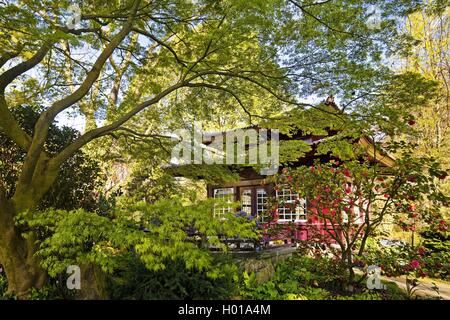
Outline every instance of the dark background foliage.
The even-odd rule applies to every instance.
[[[48,191],[46,195],[39,205],[39,209],[52,208],[70,210],[76,208],[83,208],[87,210],[91,210],[95,209],[96,203],[94,191],[99,182],[100,169],[98,162],[90,158],[82,151],[78,151],[62,165],[60,174],[52,188]],[[9,198],[14,194],[17,181],[26,153],[10,140],[10,139],[0,132],[0,179],[3,183]],[[67,127],[59,127],[53,124],[49,130],[49,135],[45,147],[47,152],[52,155],[57,153],[77,138],[80,134],[77,130]],[[30,106],[25,105],[14,109],[13,114],[27,133],[31,135],[39,115],[42,111],[42,107]]]

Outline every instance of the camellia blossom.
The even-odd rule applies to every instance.
[[[415,260],[412,260],[410,264],[410,266],[414,269],[416,269],[420,267],[420,265],[419,261]]]

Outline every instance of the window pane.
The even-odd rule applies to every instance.
[[[214,198],[219,199],[221,199],[227,203],[231,204],[234,200],[234,188],[221,188],[219,189],[214,189]],[[216,216],[220,216],[225,214],[231,212],[231,206],[223,206],[225,207],[216,206],[214,209],[214,213]]]
[[[292,193],[291,189],[283,189],[276,192],[276,196],[279,204],[278,208],[278,212],[279,220],[285,220],[294,221],[299,220],[303,221],[307,219],[306,216],[306,202],[304,199],[300,199],[300,203],[298,205],[295,201],[299,198],[298,194]]]
[[[264,216],[266,212],[267,206],[267,201],[268,199],[266,190],[263,188],[258,188],[257,191],[257,195],[256,199],[257,203],[257,216],[261,218],[259,219],[264,222],[265,218]]]
[[[249,215],[253,214],[252,213],[252,191],[251,189],[247,189],[242,192],[241,201],[242,207],[242,211],[246,212]]]

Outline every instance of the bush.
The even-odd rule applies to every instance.
[[[358,258],[355,262],[359,266],[377,265],[382,268],[383,274],[389,277],[394,276],[406,275],[415,278],[429,277],[446,280],[449,280],[450,270],[448,262],[450,258],[449,250],[447,248],[448,236],[442,233],[423,232],[422,235],[424,239],[423,244],[417,247],[405,246],[382,247],[372,244],[367,246],[363,256]],[[370,244],[375,240],[370,239]]]
[[[8,298],[6,294],[7,289],[8,285],[7,280],[5,276],[0,275],[0,300],[8,299]]]
[[[342,284],[345,284],[347,279],[346,270],[341,268],[338,263],[333,260],[326,258],[313,258],[295,255],[277,264],[275,272],[272,278],[264,283],[258,284],[255,274],[244,273],[240,291],[241,296],[245,299],[252,299],[261,300],[265,299],[284,300],[380,300],[384,299],[389,300],[401,300],[406,299],[406,293],[393,283],[386,283],[387,289],[383,291],[372,291],[367,289],[363,284],[360,286],[354,286],[354,292],[350,294],[341,289]]]
[[[124,267],[115,273],[112,278],[110,284],[111,299],[153,300],[168,299],[172,300],[187,299],[226,299],[233,295],[237,292],[237,270],[232,263],[227,263],[227,261],[217,261],[223,273],[218,277],[214,278],[205,272],[186,268],[185,262],[179,260],[166,264],[165,270],[157,271],[152,271],[148,270],[138,257],[133,254],[129,254],[122,262]]]
[[[335,300],[382,300],[382,299],[379,293],[366,290],[362,292],[347,296],[337,296],[336,295]]]
[[[255,274],[244,273],[240,293],[244,299],[299,299],[324,300],[332,297],[331,291],[340,288],[342,282],[346,278],[345,271],[332,260],[325,258],[315,259],[298,255],[294,255],[276,265],[275,273],[270,281],[260,284],[257,283]]]

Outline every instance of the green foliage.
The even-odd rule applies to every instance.
[[[171,299],[226,299],[234,295],[237,289],[237,269],[231,261],[215,261],[218,265],[221,271],[220,275],[214,279],[208,276],[206,272],[193,269],[187,269],[184,262],[179,260],[173,261],[166,263],[166,269],[159,271],[152,271],[148,270],[139,258],[135,254],[131,254],[124,256],[121,262],[121,267],[113,274],[110,287],[111,295],[111,299],[141,299],[148,300]]]
[[[421,266],[422,272],[419,271],[419,275],[423,275],[434,278],[450,281],[450,267],[449,263],[450,259],[450,232],[446,231],[438,231],[426,230],[420,233],[423,239],[421,245],[416,252],[416,257],[419,261],[422,260]]]
[[[428,230],[424,230],[424,231],[420,233],[423,239],[422,245],[431,252],[434,253],[443,255],[445,259],[450,260],[450,236],[449,232],[440,232]]]
[[[136,14],[128,12],[135,1],[113,1],[106,7],[102,1],[79,2],[84,17],[75,31],[64,27],[70,1],[10,1],[0,7],[0,73],[1,92],[0,109],[1,144],[0,173],[8,198],[14,193],[26,154],[15,144],[27,145],[27,133],[36,148],[32,153],[39,158],[45,151],[56,157],[66,145],[80,137],[74,131],[53,127],[54,116],[73,107],[85,116],[88,131],[103,119],[105,126],[85,136],[75,149],[79,149],[91,140],[110,135],[116,140],[102,146],[104,154],[110,152],[110,145],[116,145],[119,158],[129,146],[129,154],[152,160],[151,167],[159,165],[168,154],[165,134],[181,127],[189,127],[193,120],[204,120],[210,129],[251,124],[257,119],[275,117],[283,132],[293,127],[308,132],[323,133],[326,128],[340,129],[339,138],[352,138],[364,131],[370,136],[383,134],[391,138],[410,129],[410,115],[434,96],[436,82],[413,72],[399,74],[388,68],[383,60],[408,53],[415,40],[400,34],[397,21],[422,7],[414,0],[378,2],[381,15],[378,28],[366,24],[372,13],[367,10],[373,0],[301,1],[195,1],[173,0],[143,1]],[[76,211],[47,210],[43,213],[23,213],[18,219],[21,232],[37,231],[42,240],[39,255],[50,274],[57,275],[69,263],[93,262],[112,272],[119,266],[118,258],[134,249],[146,267],[156,272],[163,270],[170,261],[183,261],[187,269],[206,270],[213,277],[220,271],[213,268],[208,246],[227,249],[219,236],[256,238],[250,223],[228,215],[225,220],[212,218],[213,203],[185,205],[182,201],[164,196],[175,191],[173,180],[154,171],[140,175],[138,169],[129,187],[131,194],[154,204],[105,205],[96,215],[92,201],[97,164],[86,160],[83,153],[77,152],[60,167],[61,175],[44,199],[39,199],[41,209],[56,208]],[[414,194],[420,205],[426,201],[421,195],[432,193],[426,200],[434,204],[449,201],[434,190],[434,180],[444,172],[432,165],[429,177],[419,174],[429,163],[404,157],[403,164],[411,165],[395,183],[401,185],[400,195]],[[336,139],[323,144],[318,151],[324,154],[331,151],[342,159],[354,158],[355,152],[347,141]],[[24,102],[45,107],[37,109],[21,132],[9,111],[16,112]],[[416,227],[408,198],[395,209],[390,203],[386,210],[405,217],[400,223],[406,228]],[[303,102],[313,97],[322,97],[334,93],[343,110],[331,110]],[[282,161],[291,161],[310,149],[303,143],[286,143]],[[437,206],[420,207],[423,222],[438,221]],[[30,161],[29,180],[40,171],[41,161]],[[192,175],[205,175],[210,182],[218,177],[213,169]],[[34,131],[37,115],[43,115],[41,130]],[[417,183],[403,181],[410,172],[415,173]],[[395,197],[380,183],[389,200]],[[323,176],[318,185],[322,187],[330,176]],[[292,295],[290,283],[283,294]],[[345,182],[341,173],[335,182]],[[341,215],[342,202],[336,214]],[[99,57],[94,65],[91,57]],[[44,187],[33,184],[30,189]],[[131,21],[134,28],[125,27]]]
[[[299,299],[322,300],[329,299],[332,295],[332,291],[338,289],[345,276],[345,271],[340,268],[338,264],[326,258],[314,259],[307,257],[298,255],[294,255],[281,262],[276,265],[275,275],[268,281],[261,284],[257,284],[255,274],[244,273],[241,289],[241,294],[244,298],[255,299]]]
[[[382,300],[382,299],[378,293],[369,291],[364,291],[361,293],[357,293],[353,295],[345,296],[338,296],[334,299],[339,300]]]
[[[261,284],[257,283],[255,274],[244,273],[240,289],[240,293],[243,298],[261,300],[266,299],[289,300],[364,300],[405,299],[405,293],[392,283],[387,283],[387,289],[384,291],[376,292],[368,289],[363,286],[354,286],[355,292],[351,293],[343,291],[340,285],[346,281],[345,269],[341,270],[339,264],[334,261],[327,258],[320,258],[316,259],[299,255],[295,255],[276,264],[276,271],[271,279]]]
[[[258,236],[254,222],[229,214],[222,218],[214,217],[214,207],[218,203],[212,200],[204,201],[185,206],[179,198],[175,197],[150,204],[142,202],[135,203],[130,199],[125,199],[106,217],[82,210],[66,211],[50,209],[44,212],[22,215],[18,222],[22,226],[27,225],[28,229],[46,234],[37,254],[50,275],[55,276],[64,271],[68,265],[90,263],[98,264],[105,272],[112,272],[119,267],[121,257],[131,251],[135,251],[147,268],[155,272],[165,270],[170,261],[182,261],[187,269],[205,271],[209,277],[216,278],[220,276],[222,270],[214,265],[212,254],[209,249],[211,245],[226,252],[227,247],[222,238],[238,237],[254,239]]]
[[[445,280],[449,281],[450,269],[448,264],[449,258],[449,249],[445,247],[445,241],[439,240],[447,238],[445,234],[427,231],[421,233],[429,237],[424,240],[422,244],[416,247],[406,246],[397,246],[383,247],[377,244],[374,239],[370,239],[368,247],[367,245],[363,255],[357,257],[355,264],[365,267],[372,265],[377,265],[381,267],[384,275],[390,277],[395,276],[406,275],[414,279],[428,277]],[[437,249],[433,244],[437,244]]]
[[[8,298],[6,294],[6,293],[8,286],[7,278],[3,275],[0,275],[0,300],[3,300]]]

